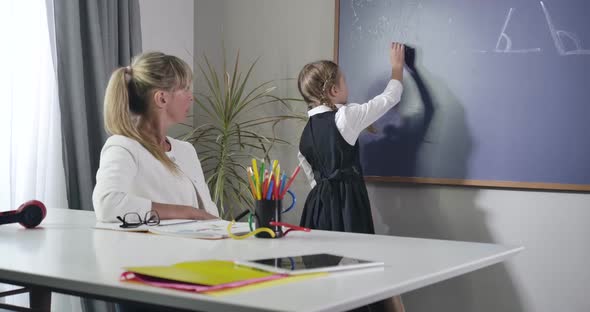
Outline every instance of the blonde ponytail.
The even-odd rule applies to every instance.
[[[106,89],[104,104],[104,125],[107,132],[114,135],[122,135],[136,140],[173,173],[178,173],[178,167],[166,154],[154,139],[141,132],[138,128],[139,119],[148,116],[151,112],[151,96],[154,90],[159,89],[171,91],[181,88],[186,88],[192,81],[192,72],[187,63],[175,57],[156,52],[150,52],[139,55],[135,58],[132,66],[119,68],[113,72]]]

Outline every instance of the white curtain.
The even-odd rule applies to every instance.
[[[0,51],[0,145],[0,211],[17,209],[19,205],[28,200],[35,199],[44,201],[50,215],[52,208],[68,208],[62,154],[62,143],[55,63],[53,61],[52,37],[47,16],[47,4],[51,5],[51,1],[41,0],[0,0],[0,37],[2,44]],[[28,306],[28,296],[22,295],[5,298],[5,303]],[[63,306],[72,307],[69,301],[60,296],[54,296],[53,307],[61,301]],[[0,284],[0,292],[14,287]]]
[[[53,61],[45,0],[1,0],[0,5],[0,37],[3,43],[0,52],[0,90],[2,111],[0,115],[0,144],[5,145],[0,150],[0,210],[16,209],[22,202],[32,199],[42,200],[49,209],[56,208],[67,208],[64,168],[63,169],[60,117],[57,89],[56,69]]]

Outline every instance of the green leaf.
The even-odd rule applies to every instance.
[[[183,137],[198,150],[201,163],[212,198],[218,207],[221,216],[232,216],[233,206],[247,203],[251,208],[252,197],[246,172],[252,158],[262,159],[270,163],[269,152],[278,144],[291,145],[287,141],[276,136],[276,126],[287,120],[305,120],[305,118],[293,112],[290,102],[302,102],[298,99],[277,96],[274,80],[252,85],[251,78],[259,59],[257,58],[242,71],[239,50],[232,65],[231,72],[227,70],[227,62],[225,56],[225,47],[223,47],[223,66],[221,71],[217,71],[205,55],[199,65],[200,75],[205,82],[203,89],[195,91],[195,113],[208,119],[206,124],[195,127]],[[282,112],[268,117],[263,109],[271,105],[278,105]]]

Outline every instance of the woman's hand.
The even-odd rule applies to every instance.
[[[161,220],[174,219],[184,219],[205,220],[218,219],[218,217],[210,214],[203,209],[198,209],[194,207],[181,205],[167,204],[152,202],[152,210],[156,211]]]
[[[201,220],[206,220],[219,219],[218,217],[213,215],[209,213],[203,209],[197,209],[193,208],[193,217],[190,219]]]

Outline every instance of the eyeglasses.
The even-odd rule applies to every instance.
[[[126,213],[123,217],[117,215],[117,219],[124,223],[119,226],[122,228],[135,228],[140,226],[144,224],[148,226],[155,226],[160,224],[160,219],[158,213],[155,211],[148,211],[145,215],[143,219],[141,218],[139,214],[134,212],[130,213]]]

